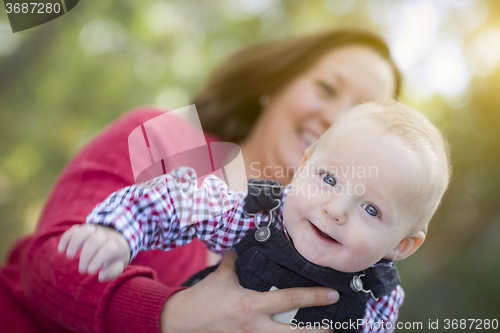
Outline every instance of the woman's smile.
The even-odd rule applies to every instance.
[[[302,147],[304,150],[317,141],[318,137],[311,133],[301,128],[300,128],[298,129],[297,130],[297,134]]]

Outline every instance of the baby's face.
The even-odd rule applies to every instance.
[[[358,119],[350,123],[346,122],[330,133],[330,138],[319,145],[309,158],[301,164],[302,168],[293,181],[292,186],[284,206],[284,219],[286,229],[295,247],[303,257],[316,264],[345,272],[356,272],[367,268],[383,258],[396,260],[395,253],[403,239],[409,235],[416,225],[415,217],[418,206],[418,197],[425,193],[425,186],[428,180],[428,172],[419,155],[407,148],[397,135],[386,132],[383,128],[369,120]]]

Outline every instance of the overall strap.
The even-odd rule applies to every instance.
[[[398,272],[396,268],[396,264],[392,261],[381,259],[378,263],[371,267],[366,270],[366,277],[363,278],[363,283],[366,289],[370,289],[376,298],[382,297],[388,295],[401,283],[400,278]]]
[[[255,213],[261,211],[269,211],[276,206],[276,200],[279,200],[281,202],[283,194],[283,187],[280,182],[277,182],[272,180],[268,180],[250,179],[248,183],[248,192],[247,196],[245,200],[245,208],[246,212],[251,213]]]

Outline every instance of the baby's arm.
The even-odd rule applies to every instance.
[[[123,235],[111,228],[90,224],[79,224],[73,226],[64,233],[58,245],[58,251],[61,253],[66,252],[67,258],[73,258],[76,254],[79,248],[82,248],[79,263],[79,272],[82,274],[86,273],[91,274],[95,274],[100,268],[98,279],[101,282],[113,279],[121,274],[128,263],[130,258],[129,244]]]
[[[243,238],[247,231],[254,227],[254,222],[254,218],[244,214],[244,204],[245,192],[233,193],[223,181],[213,176],[207,177],[199,189],[197,185],[196,174],[191,168],[182,167],[170,173],[154,179],[142,185],[133,185],[122,189],[112,194],[105,200],[94,208],[87,218],[87,223],[111,227],[120,233],[128,243],[129,260],[133,259],[139,251],[151,249],[162,249],[166,251],[188,243],[196,237],[207,244],[210,250],[221,253],[231,248]],[[257,214],[255,221],[268,220],[267,215]],[[75,244],[83,244],[82,239],[86,239],[85,234],[76,238]],[[120,259],[124,259],[125,252],[123,248],[119,254]],[[88,258],[89,262],[79,262],[84,269],[92,258]],[[74,247],[69,254],[76,253],[78,247]],[[75,228],[75,234],[80,234],[80,229]],[[115,256],[111,260],[118,260]]]

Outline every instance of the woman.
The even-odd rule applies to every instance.
[[[294,168],[298,166],[306,148],[313,142],[333,123],[336,118],[350,107],[361,102],[398,96],[401,80],[399,72],[391,58],[386,44],[376,36],[357,30],[337,30],[304,37],[257,45],[235,54],[214,75],[194,101],[198,109],[202,126],[205,131],[215,134],[223,141],[238,143],[242,150],[246,165],[247,174],[251,178],[273,178],[287,185],[291,180]]]
[[[95,277],[77,274],[79,256],[70,262],[57,253],[57,244],[63,232],[75,223],[83,223],[90,210],[112,192],[134,182],[128,154],[127,137],[133,129],[162,112],[150,108],[141,108],[122,117],[97,137],[71,161],[60,177],[45,207],[35,234],[19,241],[12,251],[7,265],[0,270],[0,331],[5,332],[115,332],[179,332],[290,331],[289,327],[272,321],[270,315],[301,307],[329,304],[336,301],[338,294],[325,288],[302,288],[259,293],[241,288],[234,271],[234,253],[228,253],[217,271],[190,289],[176,287],[186,278],[206,265],[207,252],[203,245],[195,243],[170,252],[152,251],[141,253],[120,277],[108,283],[98,283]],[[233,56],[213,76],[194,101],[198,109],[203,129],[220,140],[238,143],[242,150],[248,177],[274,178],[287,185],[305,149],[335,121],[336,117],[358,102],[395,96],[399,92],[400,80],[399,73],[391,60],[387,46],[377,37],[365,32],[345,30],[330,32],[254,46]],[[179,127],[185,134],[183,140],[188,140],[191,127],[179,119]]]

